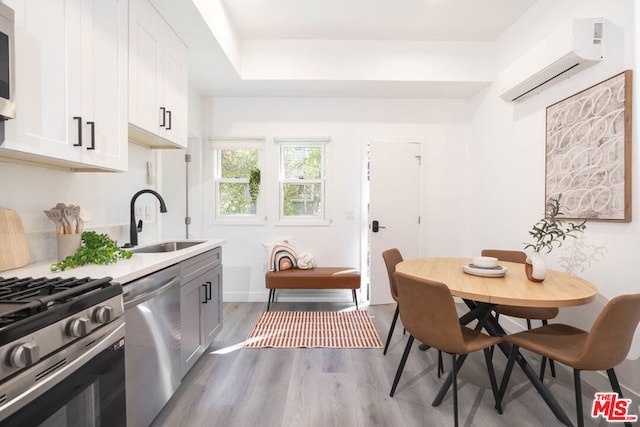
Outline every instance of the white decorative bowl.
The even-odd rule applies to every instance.
[[[494,268],[498,266],[498,258],[492,257],[483,256],[479,256],[477,257],[473,257],[472,260],[472,265],[476,267],[485,268]]]

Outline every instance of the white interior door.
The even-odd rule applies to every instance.
[[[390,294],[387,271],[381,253],[394,247],[399,249],[404,259],[417,258],[419,253],[420,191],[420,142],[371,142],[370,147],[370,182],[369,229],[370,300],[370,304],[385,304],[394,302]],[[379,227],[377,232],[373,230],[374,221],[378,221]]]

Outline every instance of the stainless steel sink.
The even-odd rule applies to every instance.
[[[133,249],[133,252],[140,253],[160,253],[171,252],[187,248],[204,243],[207,241],[169,241]]]

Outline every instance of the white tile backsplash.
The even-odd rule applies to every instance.
[[[129,225],[130,201],[133,194],[143,188],[149,188],[146,182],[146,163],[155,159],[154,151],[129,143],[129,171],[121,173],[101,172],[94,173],[72,172],[42,167],[0,162],[0,182],[5,183],[0,195],[0,207],[17,211],[21,217],[30,252],[30,263],[57,259],[57,252],[54,225],[46,216],[43,211],[54,206],[59,202],[81,206],[89,213],[90,219],[85,225],[85,229],[107,234],[121,246],[129,241]],[[157,240],[158,233],[157,221],[145,221],[144,231],[138,234],[140,244]],[[136,206],[158,208],[153,204],[155,197],[137,201]],[[173,204],[172,200],[167,200],[167,204]]]
[[[32,263],[50,260],[55,261],[57,254],[56,232],[52,230],[50,231],[37,231],[25,233],[27,239],[30,255],[30,263]],[[129,225],[118,225],[114,226],[110,226],[91,228],[86,229],[101,233],[106,233],[121,246],[129,241]]]

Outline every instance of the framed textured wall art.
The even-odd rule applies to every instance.
[[[582,219],[623,222],[631,222],[631,144],[632,70],[627,70],[548,107],[546,113],[546,203],[562,194],[561,205],[566,219]]]

